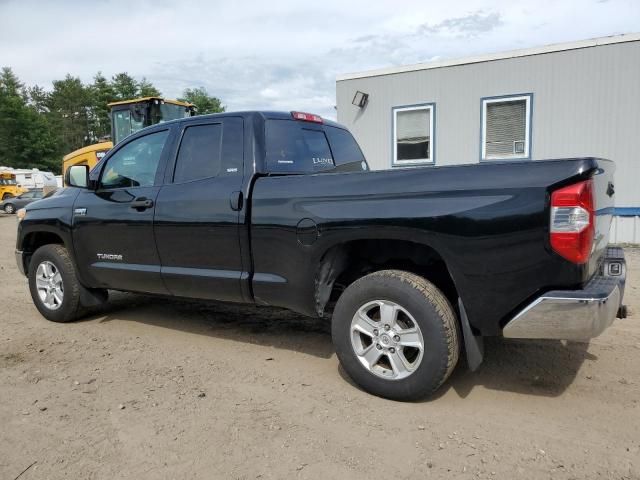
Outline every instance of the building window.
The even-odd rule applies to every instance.
[[[531,94],[513,96],[488,98],[482,99],[482,160],[507,159],[527,159],[531,157],[530,141],[531,125]]]
[[[434,104],[426,104],[417,106],[399,107],[393,109],[393,157],[392,162],[393,166],[413,165],[434,162]]]

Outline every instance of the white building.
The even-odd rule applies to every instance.
[[[611,241],[640,243],[640,156],[638,142],[640,135],[640,34],[628,34],[528,49],[342,75],[337,78],[337,120],[351,129],[373,169],[435,166],[509,160],[531,160],[588,156],[608,158],[616,162],[616,208]]]

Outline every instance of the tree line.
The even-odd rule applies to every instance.
[[[37,168],[60,174],[63,156],[79,148],[90,145],[108,136],[111,131],[108,103],[117,101],[149,96],[162,96],[161,92],[146,78],[138,81],[126,72],[116,74],[109,80],[100,71],[95,75],[92,83],[87,84],[69,74],[62,80],[54,80],[52,90],[48,91],[40,86],[25,86],[9,67],[3,67],[0,73],[0,166],[19,168]],[[208,94],[204,88],[185,89],[180,100],[190,102],[196,106],[197,114],[202,114],[222,112],[225,108],[219,99]]]

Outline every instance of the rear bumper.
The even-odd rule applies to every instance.
[[[582,290],[557,290],[548,292],[536,299],[516,315],[503,329],[503,336],[509,338],[554,339],[584,341],[600,335],[614,320],[622,303],[626,276],[626,267],[623,250],[618,247],[609,247],[600,272],[589,281]]]

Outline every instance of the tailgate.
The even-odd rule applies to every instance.
[[[592,254],[589,263],[589,278],[597,272],[606,252],[609,241],[609,237],[614,208],[615,192],[614,178],[615,166],[614,162],[607,160],[597,159],[598,167],[593,177],[595,210],[595,228]]]

